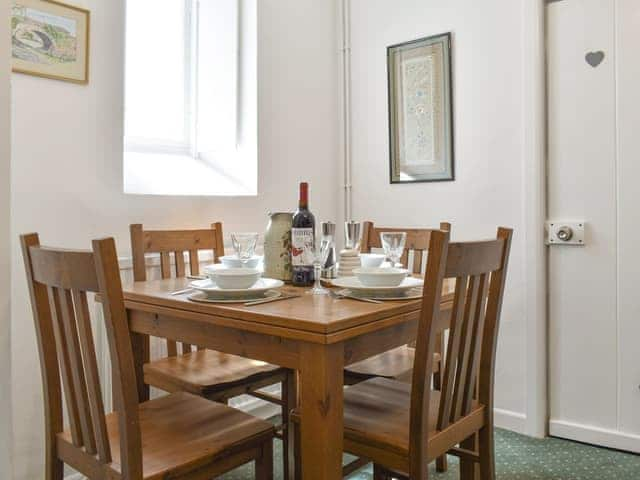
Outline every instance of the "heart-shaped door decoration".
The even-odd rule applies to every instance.
[[[591,52],[587,53],[585,57],[586,61],[591,67],[595,68],[599,66],[603,61],[605,57],[605,53],[602,51],[594,51],[596,52]]]

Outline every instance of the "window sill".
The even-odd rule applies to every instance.
[[[157,153],[146,153],[127,151],[124,155],[124,193],[142,195],[186,196],[257,196],[257,174],[255,155],[243,154],[236,152],[224,156],[224,163],[231,168],[220,168],[213,162],[204,161],[181,155]]]

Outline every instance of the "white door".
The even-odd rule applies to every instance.
[[[585,246],[550,246],[549,267],[549,358],[550,430],[551,435],[632,451],[640,452],[640,0],[556,0],[547,5],[548,105],[549,149],[548,184],[549,219],[555,221],[585,221]]]

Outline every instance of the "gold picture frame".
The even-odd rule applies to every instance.
[[[11,15],[12,61],[12,72],[87,85],[89,79],[90,25],[90,11],[82,8],[52,0],[13,0]]]

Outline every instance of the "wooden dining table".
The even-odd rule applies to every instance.
[[[149,389],[143,380],[143,364],[149,360],[149,336],[166,338],[270,363],[298,371],[302,472],[304,480],[336,480],[342,478],[343,426],[343,367],[411,342],[415,339],[421,303],[420,299],[386,302],[379,304],[307,294],[308,288],[284,287],[284,294],[298,294],[298,297],[259,305],[198,303],[188,299],[188,294],[175,295],[171,293],[188,287],[189,280],[182,278],[124,284],[124,297],[129,321],[140,402],[149,399]],[[441,307],[440,326],[443,330],[448,323],[452,304],[451,285],[446,284]]]

